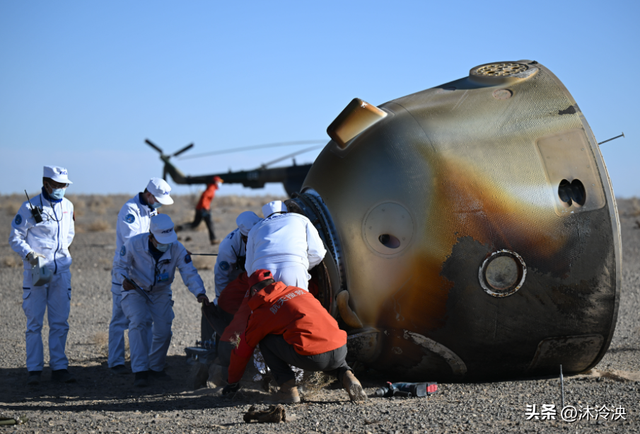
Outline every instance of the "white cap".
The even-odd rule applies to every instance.
[[[57,166],[44,166],[43,177],[52,179],[53,181],[65,184],[73,184],[68,178],[68,174],[67,169]]]
[[[287,208],[283,201],[273,201],[266,204],[262,207],[262,212],[265,218],[266,218],[275,213],[280,212],[287,212]]]
[[[245,211],[238,216],[236,220],[237,225],[242,235],[247,236],[249,232],[253,227],[256,224],[261,220],[254,212],[250,211]]]
[[[158,242],[162,244],[168,244],[177,241],[177,235],[174,229],[174,224],[169,216],[165,214],[159,214],[152,217],[150,224],[150,231]]]
[[[155,198],[157,201],[163,205],[170,205],[174,203],[174,200],[170,196],[171,188],[167,182],[160,178],[151,178],[146,188]]]

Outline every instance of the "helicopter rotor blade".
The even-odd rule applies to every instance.
[[[163,155],[163,152],[161,148],[160,148],[149,140],[150,139],[145,139],[145,143],[146,143],[157,151],[162,155]]]
[[[193,147],[194,147],[194,143],[192,143],[175,152],[172,156],[175,157],[185,152]]]
[[[267,168],[269,166],[278,162],[295,156],[309,151],[315,149],[322,147],[323,146],[313,146],[287,155],[279,158],[268,163],[261,165],[261,169]]]
[[[237,152],[247,150],[251,150],[265,148],[275,147],[296,145],[326,143],[328,140],[305,140],[303,141],[281,142],[260,145],[246,146],[248,147],[233,148],[196,154],[180,158],[181,160],[185,159],[196,158],[207,156],[220,154]]]

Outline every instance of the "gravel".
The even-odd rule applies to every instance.
[[[564,377],[565,405],[575,407],[579,421],[565,421],[561,415],[561,391],[559,378],[543,378],[487,383],[440,383],[437,394],[424,398],[372,398],[361,404],[349,403],[347,393],[335,385],[304,395],[302,404],[286,405],[287,421],[276,424],[245,423],[242,418],[252,404],[260,403],[266,395],[246,374],[242,390],[232,397],[220,396],[217,389],[191,390],[192,373],[184,355],[184,347],[192,345],[200,333],[199,306],[179,279],[174,283],[175,314],[167,371],[174,380],[167,382],[156,382],[143,389],[133,388],[133,374],[113,376],[106,366],[106,344],[111,309],[110,268],[115,246],[114,217],[127,196],[77,196],[71,198],[77,209],[78,233],[71,249],[74,260],[72,271],[73,294],[67,350],[71,371],[79,381],[75,384],[57,384],[49,381],[50,371],[45,367],[42,384],[35,387],[26,387],[25,347],[24,334],[26,320],[21,307],[21,265],[6,242],[0,246],[0,326],[0,417],[16,418],[23,415],[29,420],[24,424],[2,427],[5,432],[152,433],[202,433],[217,430],[242,433],[287,432],[358,432],[387,433],[432,432],[640,432],[638,417],[640,398],[640,274],[638,268],[640,241],[640,201],[634,199],[618,200],[623,244],[623,282],[617,327],[609,351],[597,367],[589,373]],[[214,200],[216,231],[220,238],[233,229],[235,216],[245,209],[259,210],[271,197],[237,198],[221,197]],[[175,206],[163,208],[177,223],[191,220],[196,196],[177,197]],[[199,231],[180,233],[183,243],[192,252],[212,252],[203,224]],[[373,371],[360,368],[356,373],[370,396],[385,380]],[[207,288],[213,292],[213,257],[199,257],[196,263]],[[18,196],[3,196],[0,218],[3,228],[9,228]],[[555,419],[533,414],[533,405],[539,414],[543,405],[555,406]],[[47,324],[43,330],[46,348]]]

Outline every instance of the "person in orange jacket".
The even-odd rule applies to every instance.
[[[180,225],[175,228],[176,232],[187,229],[195,229],[203,219],[207,227],[211,244],[214,245],[219,243],[215,236],[213,223],[211,217],[210,209],[211,203],[220,184],[224,182],[219,176],[214,176],[212,183],[208,184],[206,189],[202,194],[196,206],[195,218],[193,222]]]
[[[353,401],[363,401],[367,399],[362,387],[345,360],[347,353],[347,336],[345,331],[340,329],[336,321],[313,295],[304,289],[293,286],[286,286],[283,282],[275,281],[268,270],[261,269],[254,272],[249,279],[250,288],[248,304],[251,311],[245,331],[239,336],[236,348],[232,352],[228,372],[228,384],[223,390],[223,394],[233,393],[239,390],[242,376],[255,347],[259,344],[264,358],[280,388],[270,401],[275,402],[292,403],[300,401],[294,373],[289,365],[293,365],[308,371],[321,371],[335,374]]]

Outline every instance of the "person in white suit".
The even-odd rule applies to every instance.
[[[308,282],[311,277],[308,271],[320,263],[326,254],[326,250],[317,230],[306,216],[300,214],[287,212],[287,208],[283,201],[273,201],[263,206],[262,211],[265,218],[253,227],[249,233],[246,249],[246,271],[249,276],[259,269],[265,269],[270,271],[276,281],[282,281],[288,286],[294,286],[308,290]]]
[[[178,241],[171,218],[165,214],[160,214],[151,218],[150,232],[141,234],[129,239],[121,248],[113,273],[116,281],[122,285],[121,307],[129,322],[129,338],[132,370],[135,374],[134,386],[141,387],[147,386],[149,375],[159,379],[170,379],[164,371],[165,362],[172,335],[171,328],[174,317],[171,285],[177,268],[184,283],[199,303],[209,303],[204,285],[185,247]],[[139,292],[135,288],[125,277],[139,286]],[[151,347],[148,334],[152,329]]]
[[[44,166],[43,175],[43,186],[40,194],[23,203],[12,222],[9,243],[14,251],[23,259],[24,270],[23,277],[23,309],[27,318],[26,341],[26,351],[28,376],[27,385],[35,385],[39,383],[44,365],[44,352],[41,332],[46,309],[48,313],[49,335],[49,365],[52,371],[52,380],[63,382],[76,382],[75,377],[68,372],[68,360],[65,353],[66,341],[69,328],[68,319],[70,311],[71,287],[71,277],[70,268],[72,260],[68,249],[74,238],[74,208],[72,203],[64,197],[66,189],[71,183],[66,169],[58,166]],[[32,270],[36,267],[46,269],[45,277],[32,281]]]
[[[125,374],[129,371],[125,368],[125,351],[124,332],[129,326],[128,321],[122,310],[121,303],[121,285],[113,275],[113,271],[121,249],[125,242],[133,236],[149,231],[151,218],[158,214],[157,210],[163,205],[170,205],[174,202],[170,195],[171,188],[167,182],[160,178],[151,178],[145,190],[127,201],[119,211],[116,229],[116,248],[113,261],[111,291],[112,295],[112,315],[109,327],[108,352],[108,366],[114,373]]]

